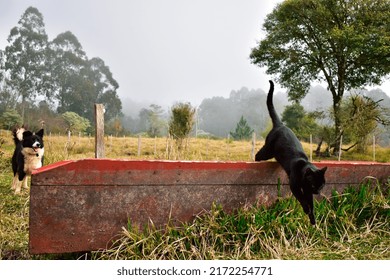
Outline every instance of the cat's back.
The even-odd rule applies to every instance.
[[[275,155],[275,159],[282,165],[287,172],[290,170],[291,161],[295,159],[300,158],[307,160],[307,157],[303,150],[302,144],[296,136],[291,129],[283,125],[275,127],[270,133],[271,138],[272,136],[273,147]]]
[[[298,150],[303,150],[301,143],[294,133],[291,129],[284,125],[280,125],[280,126],[275,127],[271,130],[270,134],[275,140],[275,146],[281,146],[277,148],[283,149],[283,147],[290,148]]]

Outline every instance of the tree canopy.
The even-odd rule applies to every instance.
[[[344,100],[341,106],[342,110],[341,115],[344,133],[348,138],[349,142],[353,143],[352,147],[357,146],[357,150],[362,151],[366,150],[369,138],[378,128],[378,124],[388,125],[390,121],[387,115],[387,110],[380,105],[381,100],[375,101],[368,97],[355,94],[350,96]]]
[[[275,76],[278,83],[289,89],[289,97],[294,100],[299,100],[306,95],[312,81],[326,82],[333,98],[333,106],[335,118],[335,128],[337,139],[342,133],[339,113],[342,99],[346,90],[362,87],[368,85],[380,84],[390,72],[390,27],[388,19],[390,18],[390,0],[286,0],[276,6],[272,13],[268,15],[263,25],[266,35],[252,51],[250,56],[252,63],[262,67],[267,67],[267,73]]]
[[[102,59],[97,57],[89,59],[77,38],[72,32],[68,31],[60,34],[51,41],[48,41],[42,14],[35,7],[29,7],[22,16],[17,26],[11,29],[8,39],[9,44],[4,52],[0,52],[0,91],[2,96],[6,97],[7,107],[12,106],[16,107],[13,101],[22,102],[22,116],[23,120],[26,102],[34,103],[45,99],[58,114],[71,111],[91,121],[93,120],[93,103],[103,103],[106,109],[106,117],[107,121],[120,117],[122,108],[121,101],[117,95],[118,83],[114,78],[109,68]]]
[[[298,104],[299,103],[294,103],[294,104],[286,106],[282,114],[282,121],[296,134],[298,138],[302,140],[309,141],[311,134],[317,135],[316,134],[320,128],[316,122],[315,113],[307,113],[302,105]]]
[[[84,132],[90,127],[90,123],[87,119],[80,116],[77,113],[73,112],[66,112],[62,114],[62,116],[67,126],[67,130],[73,132]]]
[[[22,103],[22,118],[24,118],[24,103],[29,100],[36,98],[42,92],[50,93],[44,89],[47,73],[45,70],[45,59],[47,42],[48,38],[46,32],[42,14],[35,8],[29,7],[24,13],[19,21],[17,26],[11,29],[10,34],[7,40],[9,44],[5,49],[4,54],[4,70],[7,84],[14,93],[21,97]]]
[[[145,108],[141,109],[139,113],[138,126],[138,132],[146,132],[151,137],[156,137],[165,134],[166,128],[166,123],[162,116],[164,112],[163,108],[156,104],[150,104],[149,109]]]
[[[258,135],[266,128],[267,120],[269,116],[266,106],[266,94],[262,89],[255,90],[244,87],[240,89],[231,91],[229,98],[219,97],[208,98],[203,100],[199,107],[199,129],[209,132],[216,136],[222,137],[226,137],[228,133],[235,128],[238,121],[242,115],[248,123],[248,124]],[[282,102],[276,95],[275,98],[275,104],[277,111],[281,111],[283,107]]]

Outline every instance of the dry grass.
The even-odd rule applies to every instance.
[[[152,160],[154,159],[208,161],[253,161],[253,149],[251,141],[235,141],[224,139],[219,139],[191,138],[187,139],[185,147],[182,151],[178,151],[174,141],[168,138],[128,137],[117,137],[105,136],[105,157],[109,158],[124,159],[133,159]],[[66,136],[50,135],[46,135],[44,139],[45,141],[45,165],[64,160],[73,159],[94,158],[95,141],[93,137],[85,137],[71,136],[70,142]],[[1,130],[0,136],[5,140],[3,147],[4,157],[9,159],[12,155],[13,149],[13,144],[10,131]],[[343,153],[342,160],[361,160],[372,161],[373,157],[372,148],[369,148],[366,154],[360,154],[353,151]],[[376,161],[381,162],[386,162],[390,157],[390,148],[385,148],[376,146]],[[254,148],[255,152],[262,147],[265,141],[257,141]],[[308,156],[310,153],[310,144],[303,142],[303,147]],[[316,145],[312,144],[311,149],[315,151]],[[317,158],[313,154],[314,160],[320,160],[323,158]],[[338,159],[335,157],[326,159]]]
[[[283,199],[270,208],[255,208],[241,209],[234,213],[226,213],[218,206],[214,206],[212,210],[199,215],[193,223],[182,225],[178,227],[170,225],[161,230],[151,227],[141,232],[129,226],[123,229],[122,237],[111,251],[95,252],[83,256],[96,259],[275,259],[390,259],[390,237],[389,182],[388,186],[377,186],[370,188],[364,185],[356,190],[351,188],[344,194],[335,194],[332,199],[322,201],[315,206],[319,226],[315,228],[310,226],[296,199]],[[236,141],[201,139],[189,139],[185,150],[180,152],[175,149],[174,142],[164,138],[142,138],[140,155],[138,155],[138,137],[106,137],[106,157],[122,159],[170,159],[193,160],[251,161],[252,146],[250,141]],[[10,132],[1,130],[0,137],[5,140],[1,147],[0,168],[0,259],[63,258],[77,258],[77,255],[49,256],[31,256],[28,252],[28,216],[29,198],[27,191],[20,196],[15,196],[9,188],[12,180],[10,161],[13,150],[13,145]],[[86,137],[72,137],[70,143],[66,136],[45,136],[45,165],[63,160],[89,158],[94,158],[94,139]],[[390,157],[390,149],[377,147],[377,161],[387,161]],[[372,160],[371,151],[366,156],[347,152],[342,159],[361,159]],[[263,143],[258,140],[255,150],[259,149]],[[304,144],[305,151],[309,153],[308,144]]]

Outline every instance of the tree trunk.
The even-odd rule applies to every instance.
[[[20,125],[24,125],[25,123],[25,108],[26,104],[25,100],[24,95],[22,95],[21,110],[22,124]]]
[[[338,151],[338,149],[340,144],[340,140],[343,134],[343,131],[341,121],[340,110],[341,102],[343,94],[343,90],[342,92],[338,91],[340,92],[332,92],[333,96],[333,110],[335,126],[334,129],[334,139],[333,143],[330,143],[331,152],[334,156]]]

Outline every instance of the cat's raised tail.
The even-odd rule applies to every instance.
[[[277,114],[274,107],[273,103],[273,99],[274,85],[273,81],[269,80],[270,86],[270,88],[267,97],[267,107],[269,112],[270,118],[271,116],[272,122],[274,127],[281,125],[282,125],[282,123]]]

